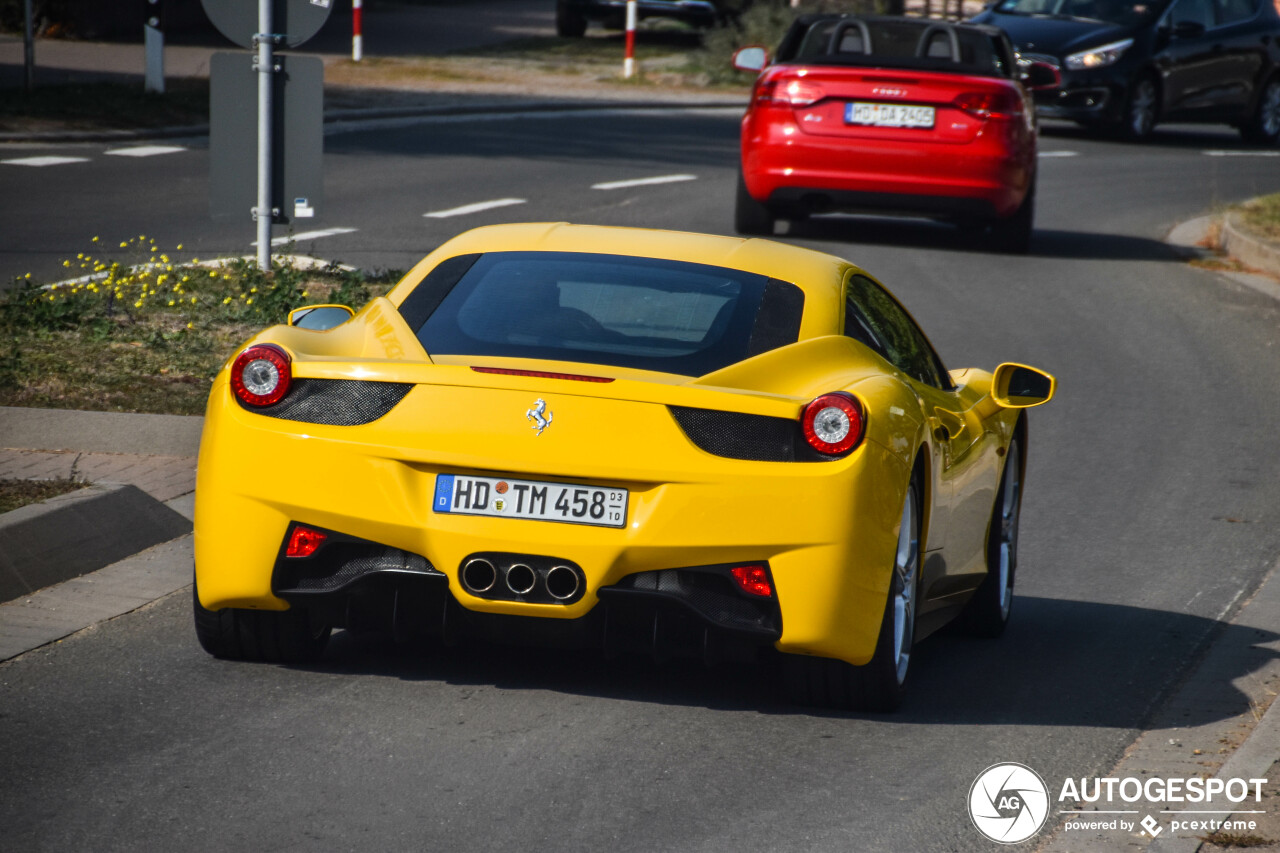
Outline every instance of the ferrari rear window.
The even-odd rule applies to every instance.
[[[520,357],[638,368],[692,376],[703,375],[761,352],[798,340],[804,293],[795,285],[732,269],[690,263],[612,255],[548,252],[503,252],[480,255],[454,283],[418,329],[419,340],[430,354]],[[416,300],[412,294],[401,310],[405,310]]]

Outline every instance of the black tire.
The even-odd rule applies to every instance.
[[[1022,493],[1023,450],[1021,436],[1016,432],[1006,457],[1006,463],[991,516],[987,547],[987,575],[966,606],[959,624],[974,637],[993,638],[1000,636],[1007,626],[1013,603],[1013,591],[1016,578],[1018,531]]]
[[[736,233],[755,236],[769,236],[773,234],[776,217],[765,204],[755,200],[747,190],[741,170],[738,175],[734,222]]]
[[[843,661],[821,657],[787,656],[784,660],[785,685],[790,699],[797,704],[876,712],[892,712],[899,707],[904,697],[910,671],[910,653],[914,645],[914,632],[919,595],[920,557],[920,516],[917,486],[913,479],[904,502],[903,517],[906,537],[900,536],[891,583],[875,651],[871,660],[863,666],[853,666]],[[910,593],[902,600],[906,584],[910,584]],[[901,627],[901,642],[897,635]]]
[[[1025,254],[1029,251],[1034,230],[1034,217],[1036,186],[1036,179],[1033,175],[1030,187],[1021,205],[1010,217],[992,223],[991,228],[992,243],[997,250],[1012,254]]]
[[[569,38],[579,38],[584,36],[587,28],[588,22],[584,14],[580,11],[571,7],[562,0],[556,5],[556,31],[559,36]]]
[[[213,656],[224,659],[277,663],[303,663],[316,660],[323,653],[332,629],[326,625],[314,625],[307,610],[295,607],[287,611],[262,611],[228,608],[212,611],[202,607],[196,587],[193,583],[193,606],[196,635],[203,649]]]
[[[1160,90],[1157,78],[1153,74],[1147,73],[1138,77],[1130,87],[1126,95],[1122,117],[1118,130],[1122,138],[1132,141],[1142,141],[1150,137],[1160,117]]]
[[[1249,143],[1274,147],[1280,140],[1280,75],[1267,80],[1260,93],[1253,114],[1250,119],[1239,128],[1242,138]]]

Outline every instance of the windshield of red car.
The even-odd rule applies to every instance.
[[[625,256],[553,252],[496,252],[476,256],[469,267],[444,285],[432,284],[430,275],[400,308],[407,319],[415,313],[414,302],[436,303],[417,332],[428,354],[533,358],[645,369],[697,377],[798,339],[804,296],[797,286],[761,275],[708,265]],[[427,293],[447,285],[448,293]]]

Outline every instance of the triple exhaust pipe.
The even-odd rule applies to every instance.
[[[485,599],[553,603],[571,603],[579,598],[585,588],[585,577],[581,569],[568,561],[524,555],[486,553],[473,555],[464,560],[459,575],[462,586],[473,595]]]

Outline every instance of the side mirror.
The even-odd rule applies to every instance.
[[[768,63],[768,52],[763,46],[748,46],[735,51],[732,62],[734,68],[741,71],[760,72]]]
[[[1028,408],[1040,405],[1049,401],[1054,396],[1056,389],[1056,378],[1035,368],[1015,363],[1003,363],[997,367],[993,374],[991,390],[991,398],[1000,407],[1013,409]]]
[[[1196,38],[1204,35],[1206,29],[1203,23],[1187,20],[1176,22],[1172,30],[1173,37],[1181,39]]]
[[[300,328],[319,331],[327,330],[343,324],[354,316],[354,310],[344,305],[327,304],[323,305],[306,306],[292,310],[288,316],[288,325]]]
[[[1061,74],[1057,67],[1048,63],[1036,61],[1025,63],[1021,68],[1021,79],[1030,91],[1056,89],[1061,88]]]

